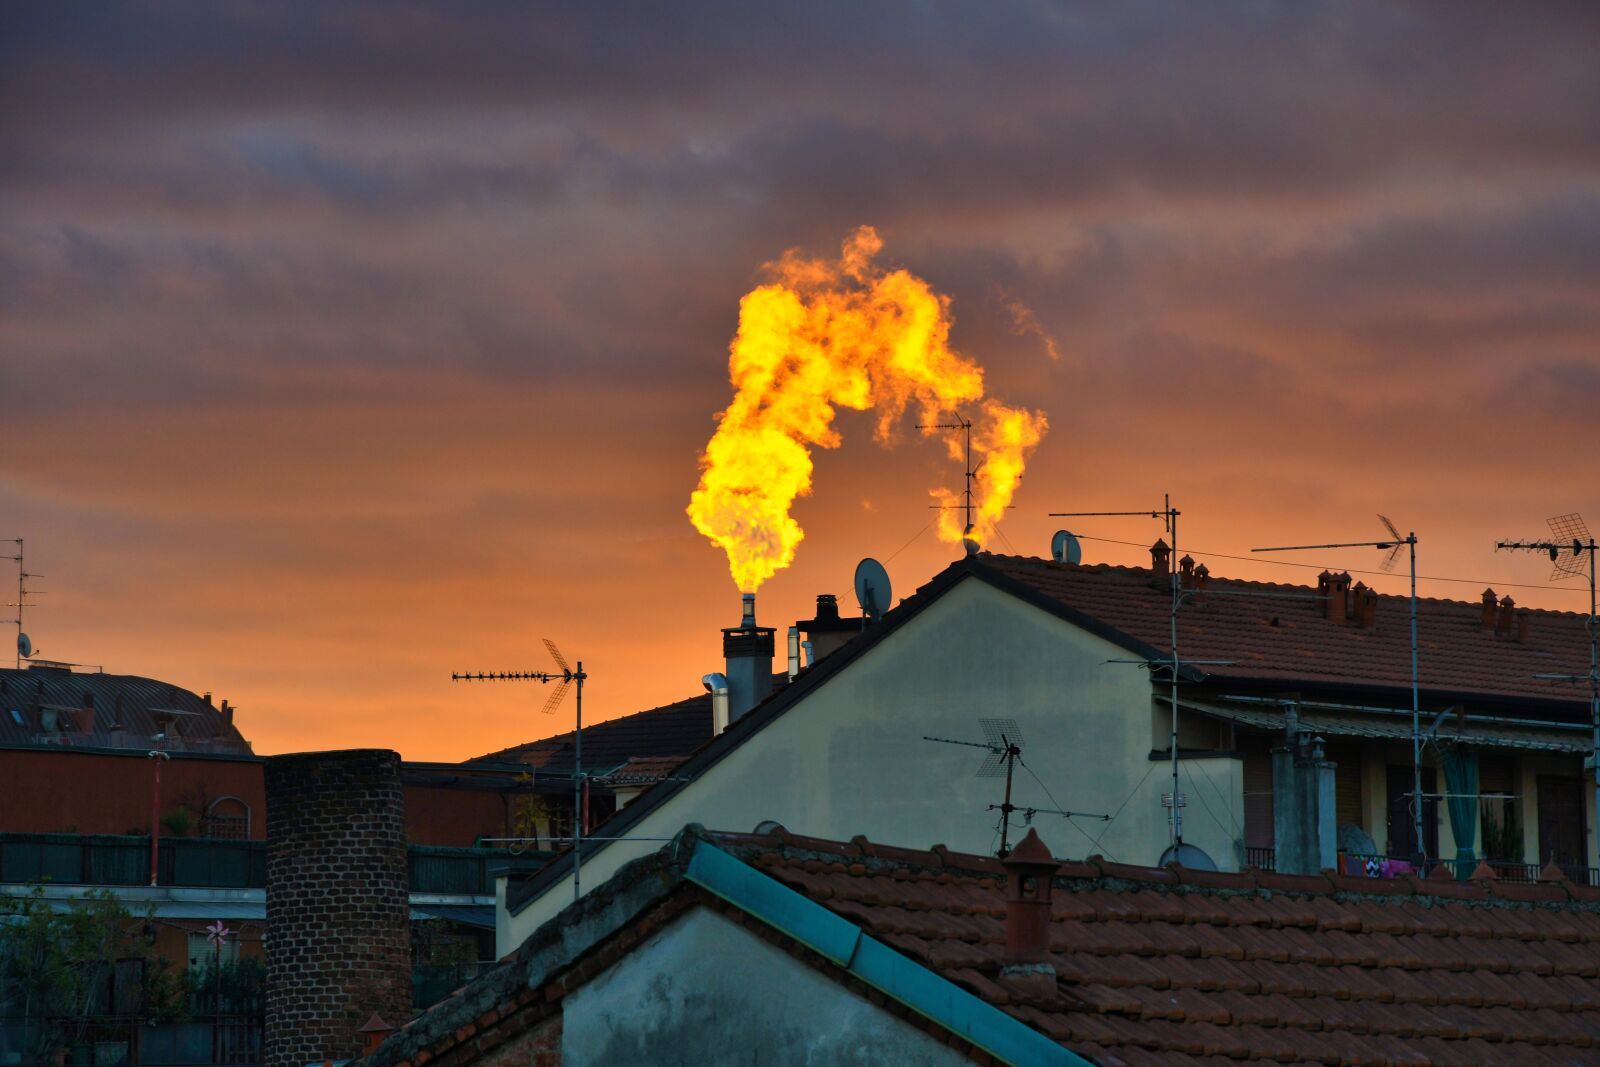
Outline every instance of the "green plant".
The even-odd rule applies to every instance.
[[[66,902],[66,910],[60,912],[37,885],[28,895],[0,898],[0,1002],[11,1017],[37,1024],[38,1043],[34,1053],[45,1058],[83,1042],[92,1015],[105,1012],[118,961],[135,961],[147,968],[155,953],[139,934],[140,920],[108,890],[96,890]],[[146,1011],[170,1009],[170,988],[163,992],[158,982],[150,987]],[[153,919],[153,910],[146,910],[144,923]]]
[[[181,806],[162,816],[160,822],[163,829],[173,836],[180,837],[188,836],[194,824],[194,815],[185,807]]]
[[[253,957],[242,957],[216,966],[214,959],[205,959],[185,972],[184,982],[191,1012],[198,1014],[210,1012],[221,1014],[260,1014],[265,1006],[266,971],[263,960]]]
[[[1493,799],[1481,801],[1482,835],[1483,839],[1482,854],[1487,859],[1520,862],[1523,856],[1524,839],[1521,821],[1516,810],[1516,801],[1512,799]]]

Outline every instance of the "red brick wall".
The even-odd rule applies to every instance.
[[[153,779],[152,763],[146,756],[29,749],[0,751],[0,782],[4,783],[5,802],[0,804],[0,832],[65,832],[117,834],[149,832]],[[196,803],[203,796],[213,800],[225,795],[238,796],[251,808],[250,836],[259,839],[266,837],[265,800],[262,765],[259,761],[188,758],[176,753],[162,765],[162,814]]]
[[[471,1064],[475,1067],[561,1067],[562,1022],[564,1016],[558,1011],[521,1034],[474,1057],[465,1057],[457,1062],[463,1064]]]

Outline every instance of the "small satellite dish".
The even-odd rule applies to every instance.
[[[17,647],[19,655],[23,658],[28,658],[32,655],[33,649],[31,640],[27,634],[19,632],[17,639]]]
[[[1158,866],[1164,867],[1173,862],[1190,870],[1207,871],[1218,871],[1217,865],[1204,851],[1197,847],[1186,843],[1170,846],[1162,853]]]
[[[875,620],[881,617],[890,608],[892,592],[890,581],[884,566],[874,558],[866,557],[859,562],[855,571],[854,584],[856,597],[863,614]]]
[[[1067,530],[1059,530],[1052,536],[1051,551],[1053,559],[1058,562],[1076,564],[1081,562],[1082,555],[1081,546],[1077,538]]]

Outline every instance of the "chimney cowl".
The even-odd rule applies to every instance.
[[[1194,568],[1195,562],[1191,556],[1187,554],[1179,559],[1180,587],[1188,591],[1194,587]]]
[[[1166,584],[1170,577],[1170,548],[1163,539],[1159,538],[1151,547],[1151,560],[1152,580],[1158,584]]]
[[[1378,596],[1377,591],[1358,582],[1354,588],[1352,597],[1355,621],[1362,629],[1373,629],[1375,624]]]
[[[1491,587],[1484,590],[1481,599],[1482,603],[1480,628],[1485,630],[1492,629],[1495,623],[1495,618],[1497,602],[1497,595]]]
[[[818,594],[816,598],[816,621],[820,622],[840,620],[838,601],[836,594]]]
[[[1006,922],[1007,940],[1005,963],[1008,968],[1021,968],[1029,972],[1048,970],[1054,974],[1048,963],[1050,952],[1049,928],[1054,875],[1060,866],[1033,828],[1016,847],[1000,861],[1007,874]]]
[[[1514,617],[1515,603],[1512,596],[1508,595],[1501,599],[1497,616],[1495,630],[1497,637],[1507,637],[1511,636]]]

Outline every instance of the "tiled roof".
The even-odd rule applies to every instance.
[[[634,757],[683,756],[693,752],[712,737],[711,699],[709,694],[702,694],[667,705],[585,726],[582,739],[584,768],[603,772],[617,767]],[[492,761],[519,761],[542,770],[569,774],[573,768],[574,736],[572,730],[561,734],[487,754],[469,762]]]
[[[0,669],[0,744],[150,749],[152,737],[161,731],[156,714],[162,710],[179,712],[168,717],[167,739],[157,746],[172,750],[249,755],[251,747],[235,727],[226,723],[219,710],[191,691],[149,678],[34,666],[22,669]],[[86,704],[93,702],[92,729],[85,732]]]
[[[1007,978],[1001,972],[1006,945],[1004,869],[993,858],[883,847],[859,838],[848,844],[778,834],[767,836],[712,834],[717,845],[916,961],[1096,1063],[1135,1066],[1253,1062],[1394,1065],[1596,1063],[1600,1052],[1600,891],[1561,882],[1527,884],[1400,877],[1393,880],[1138,868],[1099,861],[1062,864],[1054,884],[1049,960],[1056,977]]]
[[[666,756],[662,757],[637,757],[630,759],[600,779],[605,785],[635,785],[652,784],[669,776],[686,760],[687,756]]]
[[[1182,660],[1231,660],[1231,665],[1203,667],[1207,675],[1232,679],[1401,688],[1410,687],[1409,596],[1378,595],[1373,628],[1326,619],[1315,587],[1212,578],[1199,602],[1187,601],[1178,614],[1178,645]],[[1587,673],[1590,656],[1585,614],[1530,610],[1526,644],[1481,627],[1481,603],[1420,597],[1418,607],[1419,677],[1423,688],[1447,693],[1586,702],[1588,684],[1535,680],[1538,673]],[[976,569],[986,569],[1054,602],[1088,616],[1150,648],[1170,655],[1170,593],[1167,584],[1153,582],[1151,570],[1104,565],[1074,565],[1023,557],[982,554],[975,558]]]

